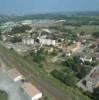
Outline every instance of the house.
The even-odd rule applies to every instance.
[[[39,38],[39,42],[43,45],[51,45],[55,46],[56,45],[56,41],[51,39],[45,39]]]
[[[85,61],[89,62],[92,62],[92,57],[90,57],[85,55],[82,57],[80,57],[80,60],[83,62],[87,62]]]
[[[44,47],[44,51],[50,53],[52,53],[54,50],[54,48],[52,47]]]
[[[28,97],[32,100],[41,100],[42,96],[42,92],[41,92],[34,86],[30,83],[29,82],[25,82],[22,84],[22,88],[24,92],[27,96],[30,96]]]
[[[24,78],[22,74],[15,68],[13,68],[9,70],[8,73],[9,77],[15,81],[13,82],[21,81],[19,80],[24,80]]]

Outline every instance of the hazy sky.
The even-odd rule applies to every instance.
[[[99,0],[0,0],[0,14],[19,14],[17,15],[22,14],[30,14],[39,13],[54,12],[59,12],[63,11],[61,12],[68,11],[99,11]]]

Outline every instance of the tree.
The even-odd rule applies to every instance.
[[[30,26],[26,25],[21,25],[23,26],[16,26],[12,28],[12,33],[23,33],[27,30],[31,30],[32,28]]]
[[[85,77],[85,76],[88,72],[87,68],[81,67],[79,72],[77,73],[77,77],[81,79],[81,78]]]
[[[43,100],[49,100],[49,99],[46,95]]]
[[[55,70],[51,72],[52,76],[59,80],[65,84],[69,86],[74,86],[75,84],[75,80],[74,76],[68,73],[68,74],[58,70]]]
[[[9,41],[13,42],[11,43],[22,42],[22,39],[19,37],[16,36],[14,37]]]
[[[43,49],[38,50],[37,52],[33,52],[32,54],[33,58],[33,61],[40,64],[44,59],[45,61],[45,56],[43,54]]]

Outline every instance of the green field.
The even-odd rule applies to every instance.
[[[7,98],[8,96],[6,95],[8,94],[3,91],[0,91],[0,100],[8,100]]]
[[[74,26],[70,26],[70,24],[68,27],[68,25],[64,27],[67,29],[73,30],[71,31],[76,33],[81,32],[82,32],[82,31],[86,33],[90,33],[99,31],[99,25],[82,25],[78,27]]]

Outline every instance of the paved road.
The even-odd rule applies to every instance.
[[[22,73],[22,75],[23,73],[25,77],[35,85],[43,92],[47,95],[51,96],[53,99],[50,100],[69,100],[71,99],[66,97],[69,97],[67,95],[69,94],[66,94],[62,93],[59,89],[55,88],[56,87],[52,84],[51,83],[51,82],[47,80],[47,79],[43,77],[39,77],[35,74],[31,71],[33,70],[27,65],[29,64],[24,62],[24,65],[21,60],[20,62],[20,59],[18,59],[13,55],[10,53],[5,49],[1,47],[0,48],[0,56],[5,63],[11,67],[17,67]],[[31,73],[33,74],[30,74]]]

